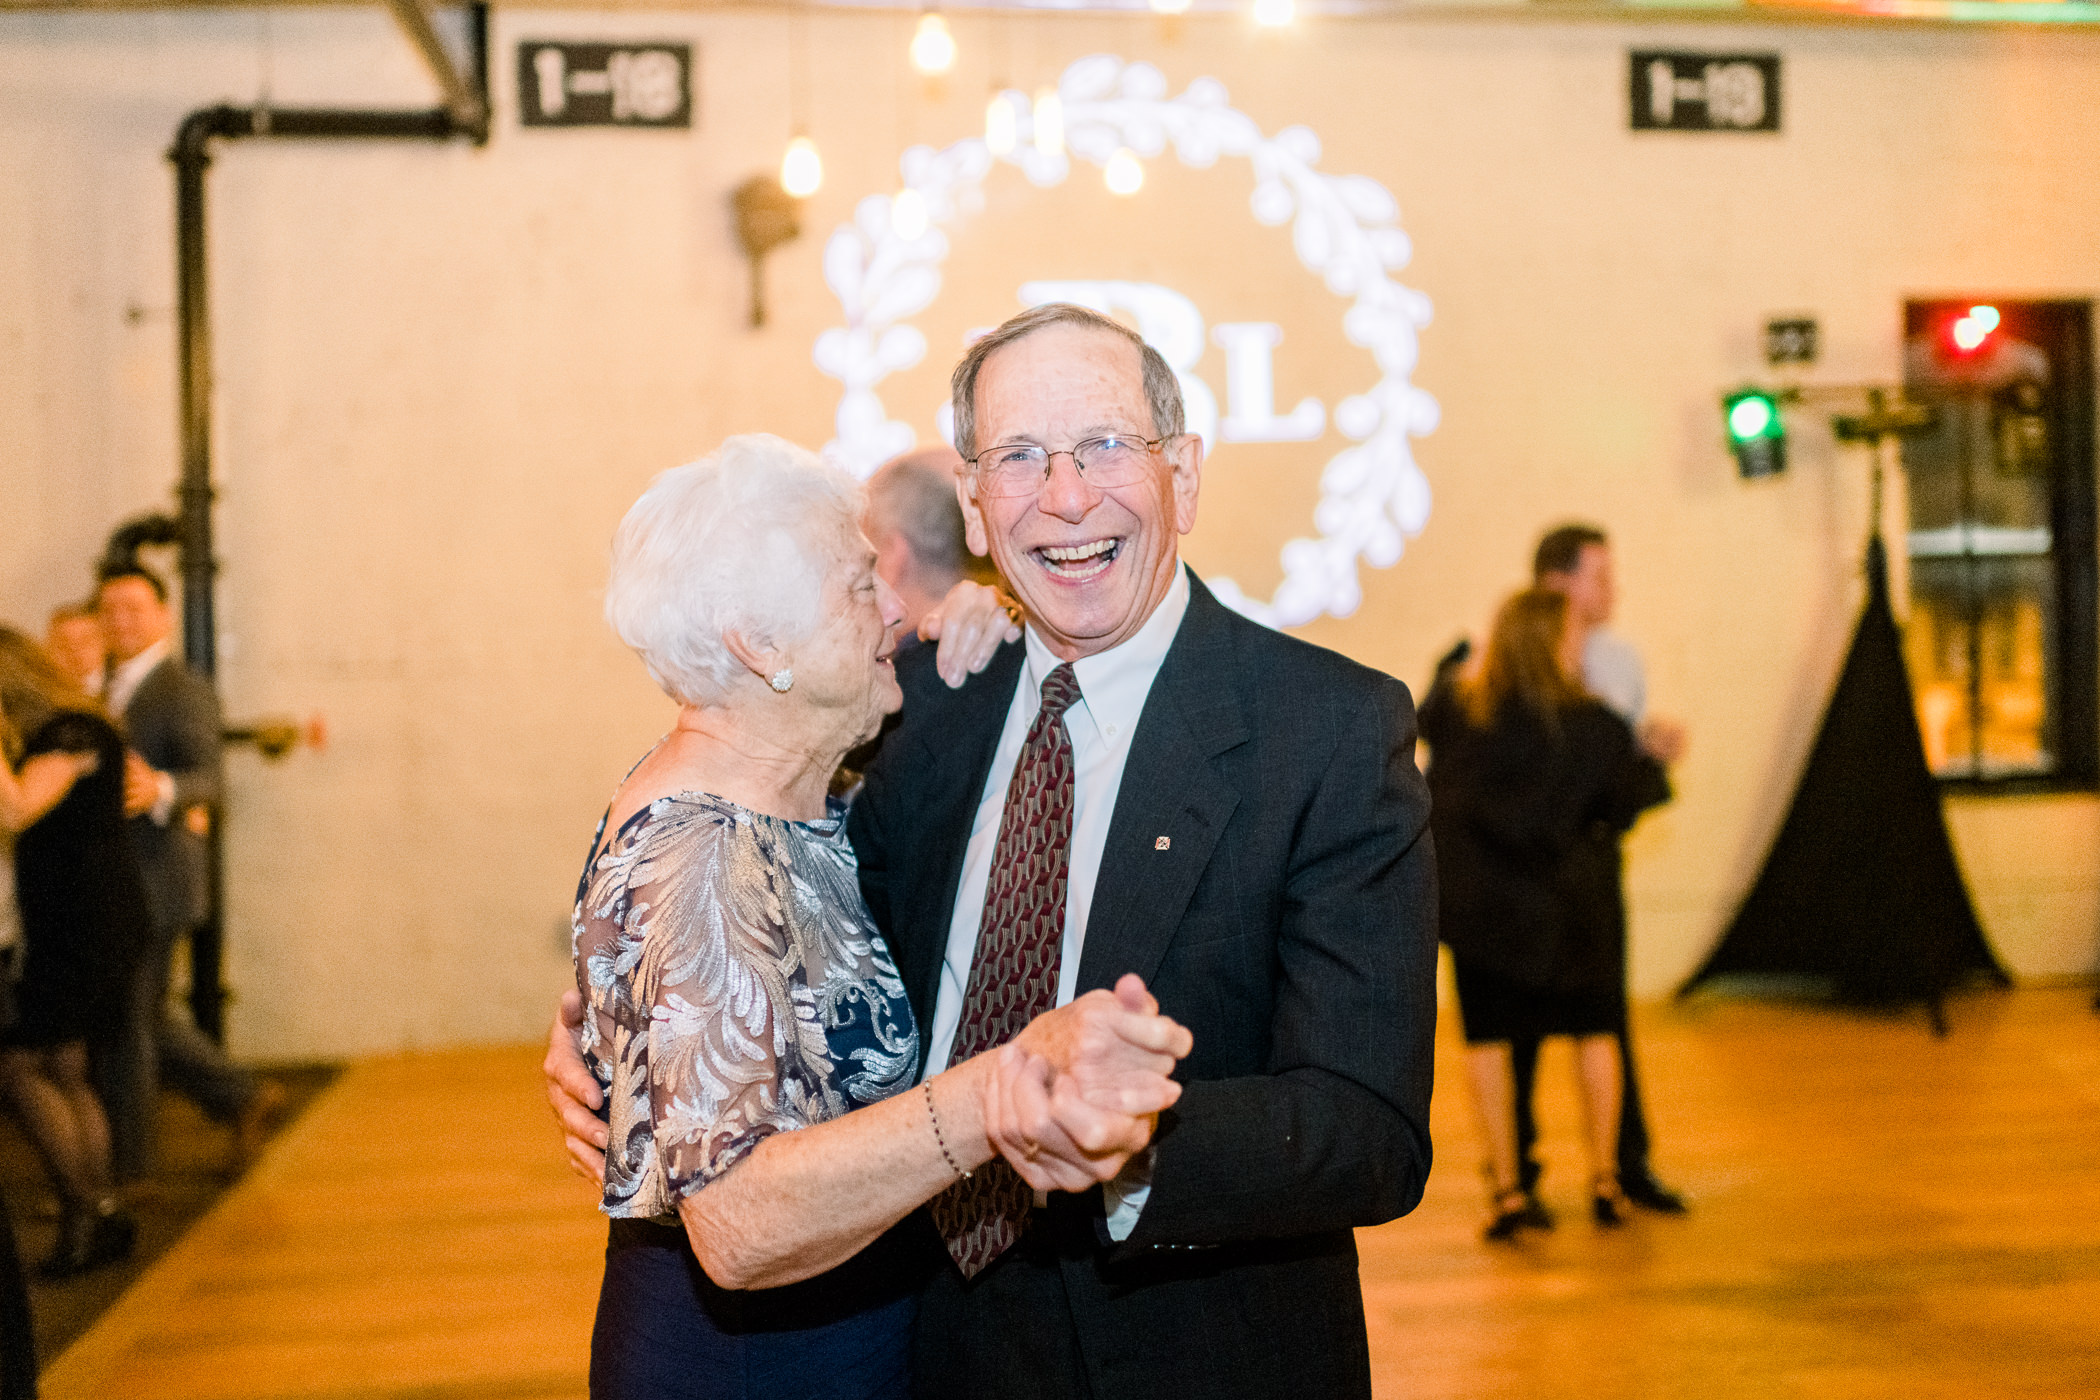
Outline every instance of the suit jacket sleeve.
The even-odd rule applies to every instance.
[[[181,684],[172,690],[160,754],[144,754],[156,767],[170,774],[175,783],[174,809],[177,814],[197,804],[217,808],[222,794],[222,729],[220,709],[212,687],[195,674],[180,671]]]
[[[1643,750],[1636,739],[1615,713],[1607,717],[1618,723],[1609,752],[1611,762],[1609,780],[1594,806],[1594,816],[1619,833],[1629,829],[1647,808],[1667,803],[1673,795],[1664,766]]]
[[[1383,678],[1349,721],[1299,820],[1291,845],[1275,945],[1275,987],[1267,1074],[1191,1082],[1176,1108],[1162,1116],[1148,1200],[1124,1251],[1165,1244],[1200,1245],[1263,1237],[1289,1237],[1380,1223],[1407,1212],[1418,1202],[1430,1167],[1429,1109],[1435,1024],[1436,897],[1427,790],[1414,763],[1415,711],[1403,685]]]
[[[857,862],[860,890],[875,926],[891,944],[892,955],[896,955],[896,932],[890,893],[890,848],[889,827],[896,803],[896,784],[891,780],[889,770],[871,762],[859,791],[853,797],[848,814],[848,831]],[[915,1006],[915,1011],[923,1020],[928,1013]]]

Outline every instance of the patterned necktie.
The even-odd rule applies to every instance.
[[[1081,696],[1071,662],[1057,666],[1043,681],[1040,709],[1027,734],[1008,789],[986,890],[980,930],[950,1062],[954,1064],[1010,1041],[1033,1019],[1054,1006],[1061,957],[1074,786],[1072,747],[1062,716]],[[974,1276],[1017,1241],[1033,1200],[1031,1190],[1003,1159],[996,1158],[932,1200],[933,1219],[964,1277]]]

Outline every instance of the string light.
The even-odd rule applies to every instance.
[[[780,173],[780,183],[785,192],[794,198],[806,198],[817,191],[823,181],[823,167],[816,145],[806,134],[798,134],[789,142],[783,157]]]
[[[988,102],[985,117],[985,140],[988,148],[995,157],[1007,157],[1016,149],[1018,142],[1018,124],[1014,106],[1004,92],[995,92]]]
[[[1141,189],[1144,181],[1144,168],[1132,150],[1126,147],[1117,150],[1106,163],[1104,169],[1104,179],[1108,189],[1119,197],[1133,195]]]
[[[921,16],[909,50],[911,61],[919,72],[929,76],[945,73],[953,67],[957,54],[957,45],[945,20],[937,11],[928,11]]]
[[[926,233],[929,225],[928,209],[924,196],[917,188],[907,187],[899,192],[893,199],[891,207],[891,227],[898,237],[908,241],[918,239]]]
[[[1033,137],[1036,150],[1046,158],[1057,158],[1064,153],[1064,123],[1061,98],[1054,87],[1045,86],[1036,91],[1033,108]]]
[[[1255,22],[1258,26],[1274,28],[1286,27],[1293,23],[1295,16],[1295,0],[1254,0],[1252,15]]]
[[[810,82],[806,11],[798,6],[788,14],[788,39],[789,61],[787,80],[792,137],[784,152],[779,173],[779,183],[786,194],[795,199],[807,198],[821,186],[823,175],[822,163],[814,143],[807,134],[809,118],[808,101]]]

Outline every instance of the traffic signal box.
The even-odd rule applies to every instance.
[[[1745,480],[1777,475],[1785,469],[1786,433],[1778,396],[1765,390],[1746,387],[1723,397],[1724,421],[1730,446],[1736,458],[1739,474]]]

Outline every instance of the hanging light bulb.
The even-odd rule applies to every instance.
[[[1190,8],[1190,0],[1150,0],[1150,8],[1156,13],[1168,15],[1182,14]]]
[[[1296,16],[1294,0],[1254,0],[1253,19],[1258,26],[1279,28],[1289,26]]]
[[[805,198],[814,193],[821,185],[823,177],[822,162],[814,142],[805,134],[797,134],[788,144],[781,164],[780,183],[785,192],[794,198]]]
[[[899,192],[893,199],[891,207],[891,228],[899,238],[909,241],[918,239],[926,233],[929,223],[928,208],[923,194],[917,188],[907,187]]]
[[[991,153],[996,157],[1006,157],[1014,151],[1018,143],[1017,119],[1014,107],[1004,92],[995,92],[988,102],[985,119],[985,141]]]
[[[1064,123],[1061,98],[1054,87],[1045,86],[1036,91],[1033,108],[1033,131],[1035,149],[1045,157],[1054,158],[1062,156],[1064,147]]]
[[[919,72],[930,76],[947,72],[954,64],[957,52],[956,42],[943,17],[936,11],[928,11],[921,16],[909,49],[911,61]]]
[[[1104,166],[1104,179],[1108,189],[1119,197],[1133,195],[1141,189],[1144,181],[1144,168],[1136,156],[1128,147],[1117,149]]]

